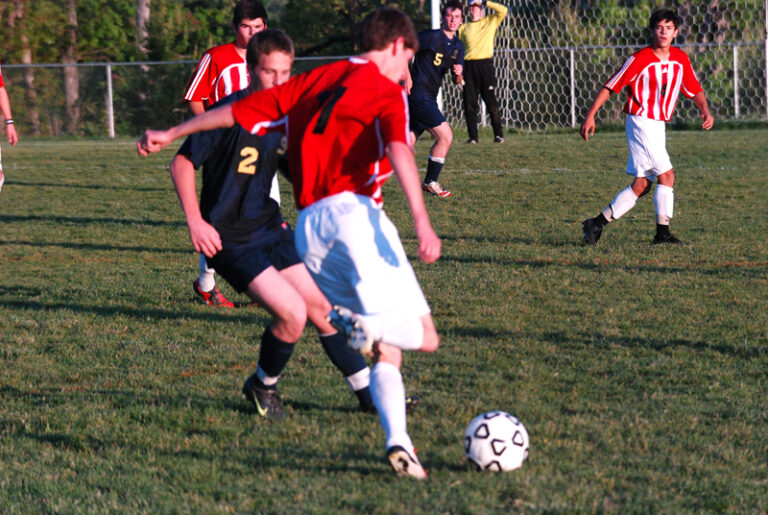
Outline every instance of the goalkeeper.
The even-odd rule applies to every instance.
[[[463,98],[463,105],[469,139],[466,143],[473,144],[478,143],[478,93],[482,98],[490,114],[494,137],[494,142],[503,144],[504,140],[498,103],[495,93],[496,78],[493,60],[494,41],[497,29],[509,11],[506,7],[495,2],[482,0],[469,0],[469,21],[461,25],[458,34],[465,48],[465,58]],[[493,11],[490,15],[484,16],[484,6]]]

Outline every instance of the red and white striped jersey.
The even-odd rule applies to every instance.
[[[184,101],[195,101],[207,103],[206,107],[213,105],[221,99],[248,86],[249,80],[245,58],[238,53],[234,42],[214,47],[205,52],[198,63],[197,68],[186,90],[184,97]]]
[[[617,72],[603,85],[618,95],[624,87],[628,88],[628,97],[623,109],[626,113],[667,122],[671,119],[680,91],[689,99],[700,92],[702,88],[692,68],[687,54],[678,48],[670,47],[669,59],[663,60],[656,56],[650,47],[646,47],[631,55]]]

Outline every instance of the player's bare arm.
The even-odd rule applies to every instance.
[[[703,120],[702,127],[705,130],[709,130],[713,127],[714,123],[714,119],[709,110],[707,100],[704,92],[702,91],[695,95],[692,99],[694,103],[700,111],[700,118]]]
[[[419,244],[418,252],[420,259],[426,263],[432,263],[440,257],[441,249],[441,242],[431,225],[424,202],[418,173],[412,149],[403,142],[392,142],[387,147],[387,154],[407,201],[414,220],[414,227]]]
[[[235,123],[231,104],[227,104],[219,107],[214,108],[183,123],[164,131],[147,130],[137,142],[137,150],[140,155],[145,156],[159,151],[170,143],[179,138],[185,137],[194,133],[221,128],[233,127]]]
[[[589,137],[593,135],[595,131],[595,115],[603,104],[609,99],[611,92],[608,88],[602,87],[596,97],[586,116],[584,121],[581,126],[580,133],[584,140],[588,141]]]
[[[9,98],[6,90],[4,87],[0,87],[0,110],[5,120],[12,120],[11,108]],[[16,126],[12,123],[5,124],[7,139],[12,146],[15,146],[18,141],[18,136],[15,127]]]
[[[175,186],[176,192],[186,219],[192,244],[197,252],[205,254],[209,259],[222,249],[221,237],[215,228],[203,219],[199,206],[195,185],[195,169],[193,164],[185,155],[176,154],[170,166],[170,174]]]

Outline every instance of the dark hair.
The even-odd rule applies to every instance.
[[[672,10],[666,9],[661,9],[652,13],[649,24],[650,29],[654,30],[659,23],[663,21],[667,21],[672,22],[676,29],[678,28],[680,20],[676,12]]]
[[[418,38],[411,20],[402,10],[392,7],[383,6],[366,16],[362,23],[360,45],[363,52],[383,49],[400,37],[404,38],[404,47],[418,51]]]
[[[287,54],[293,57],[295,52],[293,42],[286,32],[281,29],[266,29],[253,35],[249,41],[247,46],[246,61],[249,67],[254,68],[258,66],[261,56],[277,51]]]
[[[266,25],[268,21],[267,12],[261,3],[256,0],[239,0],[234,8],[233,15],[233,19],[232,24],[236,29],[244,19],[256,19],[261,18]]]
[[[441,16],[446,16],[448,10],[453,10],[457,9],[463,11],[463,5],[461,1],[457,0],[448,0],[444,5],[441,11]]]

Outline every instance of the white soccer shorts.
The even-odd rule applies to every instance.
[[[672,165],[666,149],[665,134],[665,122],[634,115],[628,115],[625,129],[629,150],[629,157],[627,163],[626,173],[638,177],[645,177],[652,180],[657,176],[672,169]]]
[[[402,312],[419,317],[431,312],[407,257],[395,226],[371,198],[346,192],[325,198],[302,210],[298,218],[295,237],[297,251],[320,289],[332,304],[344,306],[358,313],[370,315],[389,312]]]

